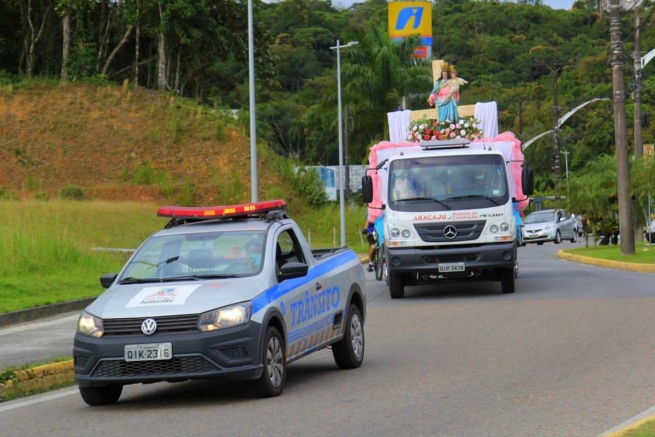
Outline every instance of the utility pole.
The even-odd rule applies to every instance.
[[[568,159],[568,155],[571,153],[566,150],[562,152],[561,153],[565,155],[565,170],[567,189],[567,198],[569,195],[569,178]]]
[[[348,106],[347,103],[344,107],[344,156],[345,178],[345,187],[344,196],[345,202],[348,202],[350,193],[350,183],[349,160],[349,115]]]
[[[615,143],[617,162],[619,222],[619,230],[621,238],[621,255],[635,255],[635,241],[634,237],[630,190],[628,145],[627,141],[624,72],[624,55],[621,37],[620,22],[620,0],[610,0],[611,61],[613,77],[614,118],[615,132]]]
[[[561,167],[559,139],[559,128],[558,124],[560,117],[560,108],[558,102],[558,90],[557,86],[558,78],[558,73],[563,66],[559,64],[552,64],[551,70],[553,77],[553,100],[554,104],[553,106],[554,124],[555,128],[554,133],[554,148],[553,155],[554,159],[553,166],[555,177],[555,187],[559,185],[561,177]]]
[[[638,0],[634,7],[635,13],[634,68],[635,81],[634,96],[634,156],[639,157],[643,155],[642,129],[641,122],[642,113],[641,100],[642,79],[641,66],[640,33],[640,27],[641,23],[640,14],[640,0]]]

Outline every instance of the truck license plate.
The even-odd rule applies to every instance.
[[[172,351],[172,343],[153,343],[151,344],[125,345],[124,348],[124,353],[125,361],[144,361],[167,360],[172,359],[173,356]]]
[[[461,272],[465,271],[465,263],[461,262],[463,263],[445,263],[439,264],[438,269],[440,273],[457,272]]]

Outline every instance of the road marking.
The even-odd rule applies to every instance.
[[[635,429],[639,427],[645,423],[650,421],[655,420],[655,406],[654,406],[636,416],[608,431],[607,431],[597,437],[618,437],[622,435],[627,431]]]
[[[31,323],[12,327],[3,329],[0,329],[0,336],[12,334],[19,332],[51,326],[70,322],[78,319],[79,315],[74,315],[50,321],[44,322]]]
[[[7,411],[16,409],[52,400],[71,395],[79,392],[76,388],[71,390],[41,396],[26,400],[16,401],[12,401],[4,406],[0,406],[0,413]]]

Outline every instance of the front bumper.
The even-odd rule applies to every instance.
[[[406,273],[439,273],[439,264],[450,263],[464,263],[465,271],[456,273],[460,275],[475,272],[489,271],[508,268],[515,269],[517,246],[516,240],[508,243],[501,243],[477,245],[462,245],[461,247],[451,246],[447,248],[442,248],[433,246],[425,247],[402,248],[386,247],[386,257],[389,274]]]
[[[540,242],[544,242],[555,241],[557,229],[553,228],[548,230],[542,230],[535,232],[530,232],[524,229],[522,236],[522,242],[525,243]]]
[[[261,374],[263,369],[261,357],[261,324],[251,322],[247,325],[210,332],[198,332],[174,334],[150,335],[111,336],[96,338],[75,334],[73,353],[75,365],[75,377],[79,386],[103,386],[113,384],[129,384],[168,381],[172,382],[193,379],[208,379],[212,378],[233,379],[257,379]],[[124,346],[128,345],[172,342],[173,359],[165,360],[126,362],[124,358]]]

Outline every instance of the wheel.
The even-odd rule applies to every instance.
[[[383,259],[382,268],[383,274],[383,279],[388,287],[389,285],[389,281],[388,268],[386,260],[386,259],[387,258]]]
[[[383,263],[379,248],[378,247],[375,251],[375,259],[374,266],[375,276],[378,281],[382,279],[383,272],[383,268],[382,263]]]
[[[390,295],[392,299],[398,299],[404,297],[404,286],[402,276],[398,274],[388,274],[389,287]]]
[[[263,363],[263,371],[261,376],[256,382],[259,394],[263,397],[273,397],[278,396],[282,393],[286,376],[286,355],[284,341],[279,331],[274,326],[268,326],[264,340]]]
[[[577,231],[574,231],[572,238],[570,240],[571,243],[575,243],[579,240],[578,239]]]
[[[118,401],[121,395],[123,387],[122,385],[108,385],[110,386],[96,387],[78,387],[82,398],[89,406],[98,406],[114,404]]]
[[[504,294],[515,293],[515,269],[505,269],[501,271],[500,276],[502,293]]]
[[[355,305],[350,305],[346,321],[344,337],[339,341],[332,345],[332,350],[334,359],[338,367],[342,369],[351,369],[360,367],[364,357],[365,346],[364,327],[360,311]]]
[[[561,238],[561,234],[559,230],[557,230],[556,233],[555,237],[554,244],[560,244],[562,240]]]

